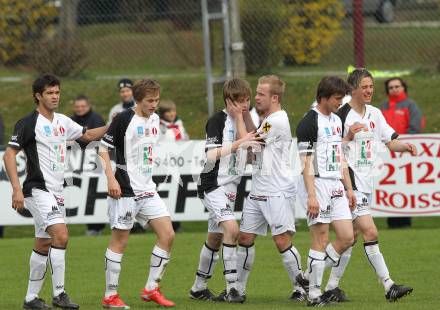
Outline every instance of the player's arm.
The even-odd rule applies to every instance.
[[[415,145],[410,143],[406,143],[401,141],[397,139],[394,139],[389,142],[386,145],[389,150],[396,152],[407,152],[414,156],[417,155],[417,149]]]
[[[107,146],[101,144],[99,148],[99,155],[101,159],[101,163],[104,169],[105,174],[107,179],[108,189],[108,193],[112,198],[119,199],[121,196],[121,190],[120,186],[115,177],[112,169],[111,164],[110,158]]]
[[[21,186],[19,181],[17,169],[16,155],[20,152],[20,149],[16,149],[11,147],[7,147],[3,158],[7,174],[13,190],[12,199],[12,207],[18,211],[23,209],[24,205],[24,197]]]
[[[303,175],[304,182],[307,193],[307,215],[311,218],[316,218],[319,214],[320,206],[319,208],[319,203],[317,199],[315,188],[315,174],[313,162],[314,160],[314,155],[311,153],[300,156],[304,166]]]
[[[253,132],[257,130],[257,129],[252,119],[252,117],[250,113],[249,106],[249,104],[247,108],[247,109],[242,112],[243,118],[247,132]]]
[[[96,141],[101,139],[107,131],[109,127],[107,124],[106,126],[104,126],[92,129],[88,129],[80,138],[81,141],[87,142]]]
[[[348,164],[345,158],[344,154],[342,154],[342,177],[343,177],[341,181],[345,187],[346,193],[349,203],[350,210],[354,210],[356,206],[356,200],[352,185],[351,180],[349,173]]]
[[[250,133],[246,133],[244,137],[234,141],[233,143],[219,147],[211,148],[207,148],[207,161],[215,161],[223,157],[236,152],[240,148],[257,147],[262,143],[259,137],[257,137],[257,133],[251,132]]]

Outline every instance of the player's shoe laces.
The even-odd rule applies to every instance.
[[[345,292],[338,287],[335,288],[324,292],[323,297],[328,300],[334,302],[348,302],[349,300],[346,296]]]
[[[105,308],[128,309],[130,309],[130,307],[124,303],[122,299],[120,299],[119,294],[115,294],[108,297],[104,297],[102,301],[102,306]]]
[[[327,306],[331,304],[331,302],[322,296],[318,296],[320,297],[314,298],[308,301],[307,306],[312,307],[323,307]]]
[[[307,295],[304,293],[298,290],[294,290],[296,291],[293,291],[289,298],[290,300],[302,302],[307,300]]]
[[[300,274],[298,274],[296,278],[296,282],[303,288],[306,293],[307,295],[309,291],[309,280],[305,279],[302,274],[301,272]]]
[[[199,300],[203,300],[212,301],[215,297],[213,293],[207,288],[199,291],[190,291],[189,296],[192,299]]]
[[[388,301],[392,302],[396,301],[401,298],[405,296],[410,294],[413,290],[413,288],[400,285],[393,284],[386,294],[385,297]]]
[[[43,299],[36,297],[34,299],[28,302],[24,301],[23,308],[24,309],[53,309],[48,305],[47,305]]]
[[[156,288],[152,290],[148,290],[144,288],[142,292],[141,293],[141,299],[144,301],[148,302],[152,301],[156,303],[161,306],[168,307],[174,307],[175,303],[167,299],[166,298],[161,292],[159,287],[156,287]]]
[[[220,302],[243,303],[244,303],[246,299],[246,295],[245,294],[241,295],[239,293],[235,288],[232,288],[228,294],[226,290],[223,290],[218,296],[213,299],[213,301]]]
[[[53,297],[52,301],[52,305],[56,308],[67,309],[79,309],[80,307],[79,305],[71,301],[67,293],[63,292],[57,296]]]

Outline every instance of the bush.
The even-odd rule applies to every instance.
[[[53,39],[47,39],[36,41],[32,46],[31,51],[29,54],[29,64],[36,70],[38,74],[48,73],[52,73],[61,77],[72,77],[77,76],[84,70],[87,65],[86,58],[86,50],[80,41],[72,38],[64,39],[57,37]]]
[[[280,40],[280,47],[283,54],[287,60],[297,64],[318,64],[331,46],[341,31],[341,22],[345,15],[343,4],[341,0],[305,0],[301,1],[292,1],[287,7],[288,14],[287,23],[281,33]]]
[[[240,4],[241,26],[242,36],[244,43],[244,51],[246,62],[246,68],[248,73],[252,74],[267,70],[275,65],[279,64],[283,58],[278,48],[278,32],[280,31],[284,17],[284,10],[285,6],[283,1],[251,0],[242,0]]]
[[[0,62],[4,64],[16,64],[24,60],[25,53],[29,46],[29,42],[38,40],[43,37],[51,29],[54,22],[58,15],[57,10],[53,5],[49,5],[47,0],[0,0]]]

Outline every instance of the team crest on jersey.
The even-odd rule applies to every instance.
[[[335,129],[335,127],[332,127],[332,131],[333,135],[340,135],[341,133],[341,129],[338,125]]]
[[[137,135],[140,137],[144,135],[144,128],[142,126],[138,126],[136,130],[137,131]]]
[[[49,137],[49,135],[50,137],[52,132],[49,126],[46,125],[42,128],[44,128],[44,131],[45,135]]]
[[[229,129],[228,134],[228,139],[231,141],[235,140],[234,139],[234,133],[235,133],[233,129]]]
[[[370,121],[370,128],[373,130],[375,127],[375,123],[372,121]]]
[[[332,134],[330,130],[330,128],[326,127],[324,129],[327,136],[331,136]]]
[[[158,132],[158,131],[156,127],[152,127],[151,131],[153,136],[156,136]]]
[[[266,122],[263,126],[262,128],[263,132],[267,134],[270,130],[272,126],[270,123]]]
[[[60,126],[59,129],[60,134],[63,136],[64,136],[65,132],[65,128],[62,126]]]

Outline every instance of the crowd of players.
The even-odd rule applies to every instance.
[[[206,161],[198,182],[198,194],[209,214],[207,238],[201,249],[195,280],[189,294],[192,299],[223,302],[242,303],[246,301],[246,287],[255,257],[257,235],[266,235],[269,228],[293,287],[290,299],[306,303],[310,306],[325,306],[331,303],[347,301],[347,297],[339,285],[358,235],[362,235],[366,257],[383,285],[386,300],[395,301],[412,292],[413,288],[394,284],[379,248],[377,230],[370,212],[374,163],[382,144],[392,151],[416,154],[416,146],[397,140],[398,136],[387,123],[379,110],[370,105],[374,88],[372,75],[366,69],[354,69],[346,81],[336,76],[322,77],[316,92],[317,103],[307,112],[296,128],[297,145],[301,166],[301,177],[295,172],[297,163],[292,159],[292,136],[288,115],[281,106],[286,84],[278,77],[270,74],[259,78],[255,96],[255,107],[263,119],[256,125],[250,110],[252,91],[246,80],[236,78],[226,81],[223,88],[225,108],[212,116],[206,124]],[[87,130],[64,115],[55,112],[59,105],[60,81],[53,75],[43,75],[33,82],[33,93],[36,109],[17,122],[4,156],[5,167],[13,189],[12,207],[20,212],[25,206],[32,214],[35,224],[35,244],[31,255],[28,287],[23,309],[50,309],[39,294],[45,278],[47,263],[51,266],[53,293],[52,306],[66,309],[78,309],[79,305],[71,300],[64,289],[65,255],[68,237],[62,192],[67,141],[80,139],[84,141],[101,140],[100,154],[108,185],[108,212],[112,238],[105,253],[105,276],[106,288],[102,306],[106,308],[130,309],[118,294],[119,279],[124,251],[134,222],[150,226],[158,238],[151,253],[149,276],[140,295],[142,300],[168,307],[176,305],[161,292],[159,284],[170,258],[174,235],[170,215],[152,180],[155,147],[160,135],[160,118],[155,112],[160,100],[161,88],[157,81],[150,79],[139,80],[132,88],[135,104],[116,115],[110,125]],[[294,199],[306,208],[311,239],[306,268],[302,268],[300,254],[291,241],[295,231]],[[234,207],[238,185],[246,163],[253,166],[251,191],[244,203],[240,224],[235,220]],[[216,297],[207,286],[219,258],[221,249],[226,289]],[[27,175],[22,187],[17,174],[16,156],[22,149],[26,155]],[[321,287],[325,268],[331,268],[330,277],[323,291]],[[112,169],[109,151],[115,153],[116,169]],[[329,241],[329,226],[335,231],[336,239]],[[342,99],[350,92],[351,100],[342,106]]]

